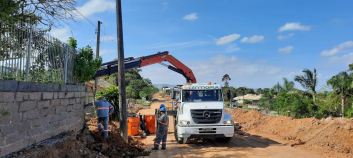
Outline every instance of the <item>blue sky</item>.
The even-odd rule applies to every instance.
[[[319,80],[319,88],[326,83],[327,79],[341,71],[348,70],[348,64],[353,62],[353,1],[345,0],[328,1],[324,0],[302,1],[298,0],[288,1],[278,0],[274,1],[252,0],[243,1],[225,0],[164,1],[160,0],[122,0],[123,22],[125,57],[131,56],[136,57],[153,54],[159,51],[167,51],[192,69],[198,82],[208,82],[221,83],[221,79],[224,74],[228,74],[231,78],[230,85],[235,86],[245,86],[253,88],[271,87],[284,77],[293,80],[295,75],[300,75],[303,69],[317,69]],[[104,62],[108,62],[117,57],[115,1],[107,0],[78,0],[77,9],[96,26],[98,20],[102,20],[101,31],[101,46],[100,51]],[[76,23],[51,30],[51,34],[63,40],[72,35],[78,40],[79,47],[89,45],[95,48],[96,44],[95,26],[79,15]],[[158,64],[142,68],[143,77],[150,78],[154,84],[177,84],[184,83],[185,79],[180,75],[169,70]],[[300,84],[296,83],[296,87],[300,88]]]

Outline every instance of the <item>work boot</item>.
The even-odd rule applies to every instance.
[[[165,150],[166,148],[166,144],[162,144],[162,145],[161,149]]]
[[[154,149],[153,147],[152,150],[159,150],[159,145],[154,145]]]

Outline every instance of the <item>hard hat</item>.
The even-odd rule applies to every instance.
[[[99,100],[102,98],[106,98],[102,95],[98,97],[98,101]]]
[[[160,110],[161,112],[165,112],[166,110],[165,106],[164,108],[163,106]]]
[[[160,107],[161,108],[165,107],[165,105],[163,104],[161,104]]]

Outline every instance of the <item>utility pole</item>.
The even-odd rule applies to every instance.
[[[120,130],[123,138],[125,142],[128,142],[127,125],[126,104],[126,93],[125,76],[124,55],[123,35],[122,20],[121,0],[116,0],[116,11],[117,17],[116,15],[117,21],[117,38],[118,46],[117,44],[118,52],[118,78],[119,96],[119,100],[120,120]]]
[[[98,22],[97,37],[97,41],[96,54],[96,58],[99,58],[99,54],[100,42],[100,25],[103,23],[99,21]],[[98,86],[98,79],[96,76],[95,81],[95,94],[94,92],[95,96],[97,94]]]

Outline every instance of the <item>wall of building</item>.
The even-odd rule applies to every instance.
[[[84,124],[84,118],[85,112],[84,103],[87,102],[86,95],[87,88],[85,86],[65,85],[46,83],[39,83],[15,81],[0,80],[0,157],[51,137],[66,131],[73,130],[76,128],[76,119],[77,121],[77,129],[79,130],[83,128]]]

